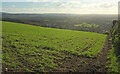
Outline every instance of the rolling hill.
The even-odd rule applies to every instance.
[[[3,28],[2,35],[3,42],[2,45],[3,49],[2,53],[3,59],[3,68],[4,72],[6,67],[9,71],[27,71],[32,72],[37,71],[42,72],[51,71],[58,68],[63,62],[68,61],[69,61],[75,57],[80,57],[93,58],[97,57],[102,48],[104,44],[106,39],[106,35],[102,34],[95,33],[89,32],[77,31],[61,29],[50,28],[35,26],[27,24],[25,24],[9,22],[2,21],[2,30]],[[80,62],[85,63],[84,59],[83,58]]]

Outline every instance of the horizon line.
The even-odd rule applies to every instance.
[[[68,13],[60,12],[52,13],[48,12],[42,13],[38,13],[26,12],[0,12],[0,13],[4,13],[15,14],[93,14],[91,13]],[[111,14],[117,15],[119,13],[115,14],[117,13],[108,13],[108,15]],[[107,13],[97,13],[100,14],[106,14],[107,16]],[[95,14],[97,14],[96,12]]]

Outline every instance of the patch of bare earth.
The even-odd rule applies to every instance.
[[[110,51],[111,47],[111,41],[109,40],[110,38],[108,35],[105,43],[103,47],[98,56],[94,58],[82,57],[83,56],[79,57],[75,56],[69,61],[65,61],[61,66],[60,64],[59,68],[54,69],[53,72],[107,72],[107,67],[106,69],[107,61],[107,54],[109,49]]]

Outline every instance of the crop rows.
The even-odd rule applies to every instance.
[[[3,37],[2,35],[3,41],[3,55],[2,53],[3,59],[3,65],[4,67],[8,67],[8,70],[13,71],[13,70],[16,71],[51,71],[51,70],[56,68],[65,61],[72,59],[73,56],[77,56],[79,57],[83,56],[88,57],[96,57],[99,53],[103,46],[106,38],[106,35],[89,32],[75,31],[70,30],[58,29],[48,28],[35,26],[24,24],[17,23],[7,22],[2,21],[3,27]]]

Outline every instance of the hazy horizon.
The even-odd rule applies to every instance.
[[[2,12],[13,13],[34,13],[38,14],[51,13],[57,13],[72,14],[118,14],[118,6],[117,2],[93,2],[87,1],[89,2],[75,1],[77,2],[73,1],[74,2],[70,1],[66,1],[68,2],[2,2]]]
[[[4,13],[13,14],[67,14],[80,15],[119,15],[117,14],[101,14],[103,13],[99,14],[88,14],[90,13],[86,14],[82,13],[84,14],[80,14],[68,13],[31,13],[27,12],[29,13],[25,13],[13,12],[0,12],[0,13]]]

